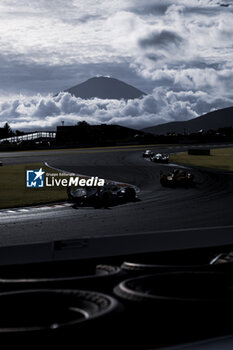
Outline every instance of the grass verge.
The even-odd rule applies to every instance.
[[[42,167],[44,172],[56,174],[56,178],[59,178],[59,172],[58,172],[47,167],[42,163],[33,163],[35,164],[23,165],[8,165],[0,167],[0,208],[7,208],[37,205],[67,200],[66,188],[61,186],[57,187],[30,188],[26,188],[26,170],[38,170]]]
[[[189,155],[188,152],[184,152],[175,154],[170,156],[170,161],[176,163],[182,164],[185,165],[198,166],[211,169],[223,170],[224,171],[233,172],[233,148],[220,148],[218,149],[211,149],[210,156],[200,155]]]

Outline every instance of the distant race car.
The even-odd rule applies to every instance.
[[[97,208],[100,207],[106,207],[136,200],[136,193],[135,189],[131,186],[121,186],[121,187],[114,183],[107,183],[103,186],[93,187],[86,187],[78,188],[73,191],[68,186],[67,192],[69,201],[74,203],[77,206],[92,206]]]
[[[151,150],[145,150],[142,155],[144,158],[150,158],[154,156],[154,152]]]
[[[1,160],[0,162],[0,166],[3,166],[3,164]]]
[[[168,173],[169,174],[160,173],[160,182],[162,186],[175,187],[192,187],[195,185],[194,180],[194,175],[189,172],[182,169],[174,169],[173,171]]]
[[[169,161],[169,156],[166,154],[161,154],[159,153],[154,155],[150,158],[152,162],[164,163],[168,163]]]

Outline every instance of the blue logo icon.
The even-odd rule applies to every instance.
[[[29,188],[39,188],[44,187],[44,172],[41,167],[40,170],[27,170],[26,173],[26,187]]]

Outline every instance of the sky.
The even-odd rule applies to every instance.
[[[90,123],[113,123],[140,129],[141,128],[177,120],[187,120],[208,112],[233,105],[233,0],[112,0],[48,0],[0,0],[0,126],[7,122],[15,129],[25,130],[54,129],[63,121],[67,124],[74,124],[81,120],[85,120]],[[142,99],[124,101],[91,99],[87,100],[73,97],[67,93],[57,93],[98,75],[110,76],[124,81],[147,93]]]

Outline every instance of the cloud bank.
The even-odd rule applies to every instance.
[[[0,123],[7,121],[19,128],[52,128],[63,119],[70,123],[79,119],[94,122],[111,122],[137,127],[144,127],[166,121],[187,119],[212,110],[232,105],[233,95],[233,37],[232,33],[233,13],[233,0],[148,0],[143,2],[139,0],[69,0],[34,1],[22,0],[2,0],[0,4],[0,73],[1,77],[0,88]],[[150,94],[146,98],[126,103],[122,101],[84,101],[60,94],[57,100],[50,95],[66,89],[98,74],[114,76]],[[10,98],[11,95],[21,94],[26,97]]]
[[[82,82],[94,75],[113,75],[121,80],[124,76],[127,83],[133,84],[133,78],[137,87],[144,91],[161,85],[179,89],[213,89],[222,95],[233,88],[233,40],[231,23],[233,23],[233,0],[175,0],[150,0],[143,2],[136,0],[97,0],[72,0],[68,2],[64,0],[37,1],[19,0],[2,0],[0,4],[0,60],[1,64],[0,72],[4,79],[0,87],[0,93],[6,90],[16,93],[23,92],[27,94],[38,92],[43,93],[59,91]],[[121,70],[127,65],[129,73]]]
[[[121,100],[105,100],[97,99],[85,100],[72,96],[68,93],[61,93],[55,97],[51,95],[45,96],[37,95],[33,97],[20,96],[12,101],[5,101],[0,104],[0,124],[9,123],[13,129],[19,129],[27,131],[34,129],[38,130],[43,129],[53,130],[64,121],[66,125],[73,125],[80,121],[84,120],[91,124],[107,123],[114,124],[118,124],[138,129],[148,126],[178,120],[185,120],[193,118],[210,110],[227,107],[233,105],[233,99],[225,98],[217,98],[205,92],[185,91],[172,91],[165,88],[157,88],[152,93],[141,98],[127,101]]]

